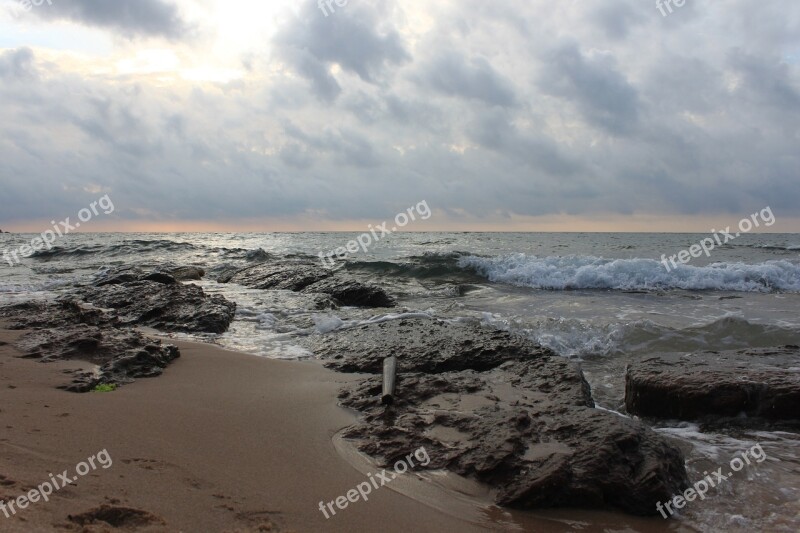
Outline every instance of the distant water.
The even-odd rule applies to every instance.
[[[283,291],[262,291],[214,282],[215,274],[230,266],[244,266],[274,255],[316,255],[346,245],[357,233],[175,234],[78,234],[65,237],[52,250],[39,252],[16,267],[0,264],[0,304],[32,298],[52,298],[74,281],[88,281],[100,271],[119,265],[163,266],[194,265],[206,268],[207,276],[200,284],[207,292],[222,294],[239,304],[235,321],[227,334],[202,339],[231,348],[273,358],[300,358],[310,356],[302,341],[306,337],[371,322],[416,316],[483,323],[522,334],[568,357],[580,360],[600,407],[621,411],[624,394],[624,367],[628,362],[656,352],[740,348],[800,344],[800,234],[747,234],[668,273],[659,261],[709,237],[704,234],[397,233],[383,239],[365,253],[352,254],[343,266],[352,276],[380,285],[398,298],[399,307],[388,312],[354,309],[319,312],[307,296]],[[775,531],[800,531],[800,435],[795,433],[730,431],[704,432],[692,424],[665,424],[663,431],[687,443],[693,480],[722,458],[758,441],[775,461],[766,461],[750,479],[734,480],[724,494],[686,512],[688,522],[702,530],[739,527]],[[35,235],[0,235],[0,251],[15,248]]]

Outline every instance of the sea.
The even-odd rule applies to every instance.
[[[800,345],[800,234],[745,234],[669,271],[661,261],[702,241],[709,234],[635,233],[395,233],[337,263],[337,267],[360,280],[381,286],[398,300],[397,308],[318,310],[309,296],[285,291],[264,291],[215,282],[217,274],[233,266],[245,266],[276,256],[306,256],[316,259],[358,237],[359,233],[80,233],[63,236],[52,249],[38,251],[15,266],[0,261],[0,304],[56,297],[76,283],[89,282],[101,272],[123,264],[150,268],[191,265],[206,269],[206,277],[197,283],[208,293],[221,294],[238,304],[235,320],[224,335],[169,335],[213,344],[263,357],[305,360],[313,358],[305,339],[367,323],[416,316],[479,323],[523,335],[581,364],[598,406],[624,415],[624,376],[626,364],[657,353]],[[687,531],[800,531],[800,432],[741,429],[741,425],[705,427],[689,422],[662,421],[654,427],[684,448],[692,482],[728,463],[732,456],[760,443],[768,459],[746,467],[700,500],[682,509],[678,524]],[[29,243],[36,235],[0,234],[0,253]],[[800,372],[800,363],[789,371]]]

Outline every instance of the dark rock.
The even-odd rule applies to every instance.
[[[93,282],[93,285],[98,286],[113,285],[137,281],[141,279],[144,275],[144,272],[140,269],[136,267],[129,267],[118,267],[105,272],[100,273]]]
[[[302,292],[307,293],[314,293],[327,294],[342,305],[373,308],[378,307],[393,307],[395,304],[394,300],[382,289],[374,286],[366,285],[354,280],[342,279],[332,277],[321,280],[306,287]]]
[[[117,285],[139,281],[152,281],[164,284],[174,284],[178,282],[175,277],[168,273],[159,271],[149,272],[145,272],[138,267],[125,266],[121,267],[117,267],[101,273],[96,277],[92,284],[97,287],[101,287],[109,285]]]
[[[286,290],[311,294],[317,293],[331,296],[338,305],[368,307],[393,307],[396,303],[383,289],[362,283],[341,273],[335,273],[311,262],[294,260],[277,260],[253,265],[234,272],[226,271],[219,275],[218,283],[234,283],[252,288],[270,290]]]
[[[216,281],[219,283],[229,283],[235,274],[241,270],[241,268],[237,266],[227,265],[222,267],[217,270],[217,277]]]
[[[202,268],[189,266],[172,268],[168,273],[178,281],[201,280],[205,276],[205,272]]]
[[[60,360],[81,360],[99,365],[97,372],[86,372],[78,373],[71,384],[61,388],[75,392],[87,392],[102,384],[115,384],[119,385],[132,382],[137,378],[158,376],[175,359],[179,357],[179,350],[176,346],[164,344],[160,341],[148,339],[138,332],[107,327],[101,327],[80,324],[50,329],[36,330],[25,335],[17,341],[16,346],[26,358],[37,358],[44,362]]]
[[[625,402],[628,412],[644,416],[673,419],[694,420],[710,417],[736,417],[744,414],[757,425],[760,419],[775,420],[800,420],[800,351],[795,345],[779,348],[753,349],[721,352],[699,352],[688,354],[664,354],[630,364],[627,369]]]
[[[398,356],[398,381],[394,405],[388,408],[380,404],[381,378],[377,375],[348,386],[340,395],[343,405],[363,412],[364,418],[346,430],[345,437],[354,440],[359,449],[389,465],[424,445],[431,459],[428,469],[446,469],[490,485],[495,491],[497,504],[525,508],[564,506],[619,508],[634,514],[651,515],[657,513],[655,503],[668,500],[689,485],[681,453],[664,438],[636,420],[594,407],[590,389],[578,365],[531,342],[500,331],[486,329],[477,324],[451,324],[427,319],[404,319],[340,331],[313,341],[316,353],[338,370],[379,373],[382,359],[392,354]]]
[[[107,313],[105,311],[72,301],[49,302],[41,301],[31,301],[0,308],[0,317],[9,319],[9,329],[22,329],[53,328],[83,324],[95,326],[115,326],[119,324],[116,315]]]
[[[319,357],[326,360],[325,365],[341,372],[382,373],[383,358],[395,354],[398,359],[398,372],[413,372],[436,373],[471,369],[480,371],[492,369],[507,361],[556,354],[522,338],[502,331],[486,329],[479,326],[466,327],[462,325],[416,318],[386,321],[382,323],[365,325],[345,330],[343,334],[314,337],[313,351]]]
[[[140,281],[151,281],[168,285],[179,283],[172,275],[166,273],[160,272],[153,272],[142,277]]]
[[[229,282],[238,284],[248,287],[258,289],[287,290],[297,292],[316,282],[320,281],[330,276],[330,273],[321,268],[302,263],[296,262],[292,263],[263,263],[244,268],[232,276]]]
[[[115,309],[118,313],[120,324],[128,326],[136,325],[147,326],[166,331],[222,333],[226,331],[234,317],[236,304],[219,295],[209,296],[197,285],[176,283],[168,284],[151,281],[137,281],[124,283],[82,287],[65,297],[65,299],[79,299],[101,307]]]
[[[245,256],[246,260],[253,262],[261,262],[266,261],[273,257],[268,253],[262,249],[258,248],[260,249],[252,250],[248,251]]]

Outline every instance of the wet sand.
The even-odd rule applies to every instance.
[[[10,344],[20,333],[0,330],[0,499],[8,501],[49,480],[48,473],[74,472],[76,464],[105,449],[114,462],[108,469],[98,468],[50,497],[50,501],[33,503],[9,519],[0,512],[0,531],[51,531],[55,528],[80,528],[67,518],[106,505],[143,510],[149,515],[119,512],[121,522],[137,531],[472,531],[482,530],[385,487],[373,492],[367,502],[354,502],[327,521],[318,508],[320,500],[332,501],[365,480],[363,475],[338,454],[331,440],[337,431],[351,423],[353,415],[336,405],[337,384],[352,377],[335,374],[313,363],[283,362],[222,350],[213,346],[180,342],[181,356],[160,378],[138,380],[111,393],[73,394],[56,389],[70,379],[62,371],[83,366],[77,362],[42,363],[18,358]],[[98,522],[83,531],[108,531],[108,524]]]
[[[462,532],[496,530],[564,531],[576,526],[585,531],[619,530],[666,531],[676,524],[609,513],[566,509],[533,513],[510,513],[488,505],[486,495],[463,479],[445,479],[439,473],[425,473],[426,483],[407,475],[369,495],[369,501],[352,503],[327,520],[319,509],[320,500],[330,502],[366,480],[365,473],[378,471],[351,450],[344,452],[336,434],[354,420],[353,414],[337,406],[336,395],[342,383],[358,376],[334,373],[312,362],[279,361],[223,350],[213,345],[177,342],[182,354],[159,378],[141,379],[110,393],[75,394],[56,389],[71,379],[64,371],[88,366],[78,361],[47,363],[23,359],[11,345],[21,332],[0,331],[0,501],[14,499],[66,469],[73,474],[76,464],[105,449],[114,463],[107,469],[99,467],[51,496],[50,501],[33,503],[8,519],[0,511],[0,530],[15,532],[66,530],[94,532],[115,530],[106,522],[68,519],[108,506],[105,518],[126,531],[241,531],[403,531]]]

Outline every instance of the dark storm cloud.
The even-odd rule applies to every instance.
[[[380,26],[379,10],[368,3],[347,6],[326,17],[319,8],[316,1],[308,0],[303,5],[300,15],[296,17],[278,33],[274,40],[283,58],[301,75],[310,81],[316,94],[326,100],[333,100],[342,90],[330,71],[332,65],[338,65],[344,71],[354,74],[367,83],[379,83],[384,69],[389,66],[401,64],[411,59],[398,33],[391,27],[381,31],[376,28]]]
[[[176,6],[171,2],[163,0],[54,0],[52,4],[33,9],[32,13],[44,19],[57,19],[68,20],[84,25],[117,30],[126,36],[156,36],[174,39],[182,37],[187,32],[188,27],[181,17]]]
[[[95,199],[97,185],[112,193],[119,218],[142,220],[225,220],[323,213],[331,219],[365,218],[380,220],[422,199],[450,215],[503,216],[573,213],[724,214],[734,220],[770,204],[779,218],[799,215],[800,53],[800,6],[780,1],[695,3],[663,18],[654,5],[633,0],[609,0],[584,8],[583,3],[508,0],[498,7],[482,0],[426,3],[358,0],[325,17],[310,0],[279,29],[268,52],[248,52],[245,78],[229,84],[163,81],[148,75],[116,76],[58,51],[21,47],[0,53],[0,227],[18,219],[65,217]],[[205,54],[187,47],[179,52]]]
[[[564,156],[556,144],[546,137],[532,133],[520,132],[508,121],[508,117],[505,112],[487,111],[472,124],[468,134],[473,141],[486,148],[511,158],[528,167],[556,176],[563,176],[575,173],[580,168],[578,164]]]
[[[557,47],[545,55],[545,66],[540,79],[540,86],[551,95],[571,101],[576,104],[587,122],[602,128],[615,135],[621,135],[629,133],[635,128],[638,116],[638,97],[636,89],[629,84],[625,77],[616,67],[613,60],[607,57],[586,57],[576,44],[570,43]]]

